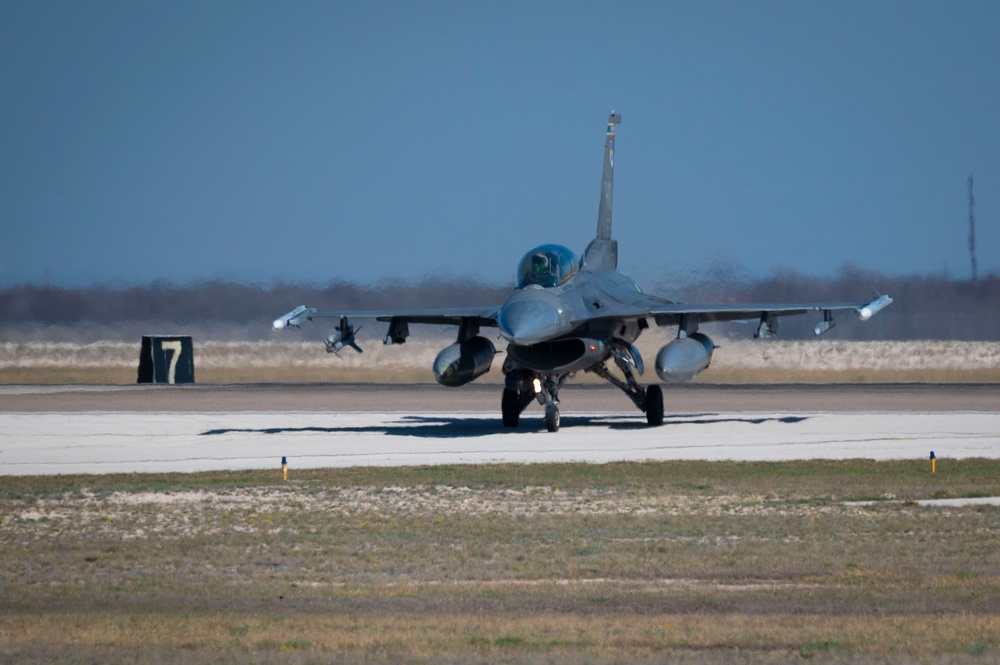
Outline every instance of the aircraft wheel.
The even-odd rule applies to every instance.
[[[663,423],[664,410],[662,390],[661,386],[654,384],[648,387],[646,391],[646,415],[648,424],[652,426],[659,426]]]
[[[546,426],[549,432],[554,432],[558,431],[560,423],[560,416],[558,406],[555,404],[547,404],[545,410],[545,418]]]
[[[522,410],[520,403],[519,392],[505,389],[503,393],[501,406],[503,427],[516,428],[519,422],[519,417]]]

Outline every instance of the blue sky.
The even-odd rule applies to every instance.
[[[979,273],[1000,270],[1000,7],[998,2],[365,2],[0,2],[0,286],[29,282],[71,285],[143,283],[161,278],[183,283],[218,277],[252,282],[407,279],[441,276],[510,281],[518,258],[533,245],[555,241],[581,252],[595,230],[605,119],[613,107],[625,115],[618,132],[614,221],[622,270],[644,281],[733,261],[759,276],[781,268],[828,276],[847,263],[893,275],[923,273],[969,276],[967,178],[974,173]]]

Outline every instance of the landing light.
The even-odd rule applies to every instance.
[[[533,379],[533,387],[535,394],[540,394],[542,390],[542,387],[541,382],[538,378],[534,378],[536,379]]]

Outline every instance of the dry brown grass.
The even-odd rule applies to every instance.
[[[196,383],[211,384],[254,383],[322,383],[333,382],[356,383],[426,383],[434,381],[430,368],[386,367],[363,368],[287,367],[195,367]],[[136,384],[138,369],[130,367],[56,367],[8,368],[0,369],[0,384],[82,384],[119,385]],[[479,382],[488,382],[490,375],[480,378]]]
[[[723,384],[813,383],[1000,383],[1000,369],[838,370],[801,370],[787,369],[763,371],[744,368],[711,368],[695,378],[694,383]],[[429,368],[393,367],[352,368],[324,367],[196,367],[196,382],[206,384],[263,383],[433,383],[433,376]],[[75,384],[120,385],[135,384],[137,376],[136,368],[108,367],[62,367],[7,368],[0,370],[0,384]],[[477,379],[478,383],[502,384],[502,375],[495,371]],[[573,383],[600,383],[604,381],[591,374],[583,373],[574,377]]]
[[[801,342],[723,341],[711,367],[695,380],[706,383],[761,383],[1000,382],[1000,342],[827,342],[822,340]],[[195,376],[199,383],[338,382],[432,382],[431,365],[436,354],[449,340],[433,339],[408,342],[405,346],[386,347],[374,339],[361,355],[346,350],[340,358],[325,353],[318,342],[195,342]],[[136,382],[139,345],[121,342],[71,343],[31,342],[27,343],[0,343],[0,383],[66,383],[127,384]],[[640,350],[651,365],[660,345],[669,341],[659,330],[640,338]],[[493,370],[478,380],[482,383],[501,383],[502,376],[496,359]],[[598,382],[594,375],[582,373],[573,378],[578,382]]]
[[[794,660],[851,655],[851,662],[865,662],[864,657],[879,658],[878,662],[894,662],[885,653],[913,654],[901,662],[940,662],[940,658],[977,651],[977,644],[993,644],[1000,631],[1000,619],[994,616],[971,617],[959,624],[933,617],[899,617],[888,621],[862,617],[827,617],[784,615],[760,616],[732,614],[725,617],[673,614],[592,616],[534,612],[529,616],[489,616],[462,614],[406,614],[391,616],[284,616],[262,617],[247,614],[131,615],[111,611],[79,624],[67,625],[66,616],[59,612],[39,617],[9,617],[0,624],[0,642],[7,645],[39,643],[63,650],[90,649],[95,645],[112,646],[120,653],[173,649],[186,643],[192,656],[207,655],[214,661],[226,654],[247,656],[261,652],[300,653],[320,659],[358,659],[377,655],[389,662],[503,661],[569,663],[580,657],[613,662],[654,662],[678,650],[690,652],[689,662],[722,662],[727,653],[740,657],[733,662],[746,662],[756,654]]]
[[[671,658],[693,663],[758,662],[991,662],[1000,648],[1000,512],[995,508],[923,508],[904,501],[865,507],[844,504],[841,499],[896,494],[909,498],[1000,492],[1000,461],[968,460],[952,462],[932,478],[923,464],[900,462],[713,463],[443,467],[296,471],[285,484],[276,473],[48,478],[21,478],[0,490],[0,660],[31,662],[117,661],[164,662],[660,662]]]
[[[712,367],[695,378],[696,383],[741,384],[792,383],[1000,383],[1000,368],[957,369],[943,368],[897,369],[867,369],[863,368],[840,370],[797,369],[787,368],[762,370],[742,367]]]

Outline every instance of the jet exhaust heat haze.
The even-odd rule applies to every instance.
[[[662,424],[664,412],[662,389],[658,383],[643,386],[637,377],[645,373],[645,364],[633,342],[651,325],[677,328],[677,336],[657,353],[655,372],[663,383],[685,382],[709,367],[716,344],[697,329],[702,322],[748,320],[759,321],[754,337],[768,338],[776,335],[778,317],[817,312],[823,317],[813,330],[818,336],[834,326],[833,312],[852,310],[862,321],[870,318],[893,302],[887,294],[868,302],[709,304],[678,303],[643,293],[633,280],[617,271],[618,245],[612,237],[615,131],[623,116],[612,111],[608,119],[596,235],[578,259],[568,248],[553,243],[530,249],[518,263],[516,285],[504,304],[479,307],[369,311],[324,312],[302,305],[273,321],[276,331],[319,318],[339,318],[337,329],[326,341],[327,351],[337,353],[346,345],[360,352],[351,319],[372,319],[389,324],[385,344],[405,344],[411,323],[458,326],[457,341],[440,352],[432,364],[436,381],[451,388],[464,385],[489,371],[496,353],[495,345],[480,333],[482,328],[496,327],[507,344],[502,370],[506,378],[501,401],[502,422],[505,427],[517,427],[521,413],[534,400],[544,407],[547,430],[559,430],[559,390],[576,372],[592,372],[621,389],[654,426]]]

